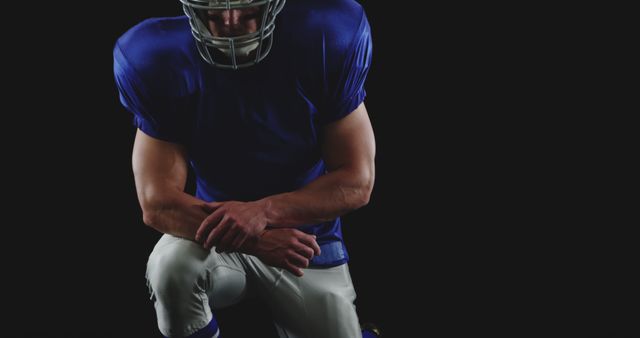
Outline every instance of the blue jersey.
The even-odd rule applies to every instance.
[[[134,115],[134,125],[145,133],[155,138],[184,145],[196,177],[196,197],[206,201],[250,201],[301,188],[327,172],[321,154],[319,135],[324,125],[345,116],[357,108],[365,96],[364,84],[371,60],[370,28],[362,7],[353,0],[294,0],[287,3],[276,21],[273,48],[265,60],[254,66],[239,70],[218,69],[206,63],[199,54],[186,17],[158,18],[145,20],[120,37],[114,49],[114,72],[122,104]],[[310,264],[318,266],[333,266],[348,261],[339,218],[329,222],[303,225],[298,229],[317,236],[323,255],[314,258]]]

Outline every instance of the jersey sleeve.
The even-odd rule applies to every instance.
[[[117,42],[114,48],[114,73],[116,85],[118,89],[120,102],[127,110],[133,114],[133,124],[149,136],[162,140],[175,143],[184,143],[186,139],[184,129],[184,125],[176,102],[172,98],[168,82],[153,62],[146,62],[139,52],[136,55],[135,66],[125,53],[125,49]]]
[[[372,44],[370,27],[363,10],[359,26],[349,43],[340,44],[340,38],[334,39],[338,42],[324,41],[327,45],[335,44],[324,48],[328,49],[325,62],[325,85],[323,98],[320,107],[320,119],[322,123],[329,123],[344,117],[353,111],[364,101],[366,94],[364,86],[367,75],[371,65],[372,53]]]

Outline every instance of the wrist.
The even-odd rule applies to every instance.
[[[254,256],[258,256],[260,251],[260,242],[263,236],[266,232],[268,230],[262,230],[262,232],[259,236],[247,238],[245,242],[242,247],[244,253],[249,254]]]
[[[274,211],[274,204],[273,197],[270,196],[262,199],[258,201],[260,204],[263,211],[263,216],[266,222],[267,226],[272,226],[277,223],[276,220],[276,214]]]

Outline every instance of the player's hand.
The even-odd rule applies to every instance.
[[[307,234],[296,229],[288,228],[277,228],[264,231],[251,253],[265,263],[272,266],[283,268],[289,271],[293,274],[299,277],[303,276],[303,269],[309,267],[309,261],[316,255],[320,255],[320,248],[316,241],[315,236]]]
[[[227,202],[215,202],[207,203],[205,207],[210,214],[201,224],[196,233],[196,240],[203,245],[205,249],[210,249],[215,245],[217,252],[230,252],[237,251],[244,244],[247,239],[256,239],[263,231],[267,225],[267,221],[264,211],[264,206],[260,201],[250,202],[229,201]]]

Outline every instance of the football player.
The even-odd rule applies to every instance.
[[[145,223],[164,234],[149,256],[146,275],[161,333],[167,337],[220,337],[220,331],[212,310],[235,304],[248,295],[257,295],[269,305],[280,337],[354,338],[378,336],[373,327],[362,332],[353,302],[356,296],[347,265],[348,256],[341,230],[340,216],[368,204],[373,187],[375,145],[373,132],[364,103],[364,85],[372,55],[370,28],[363,8],[353,0],[281,0],[181,0],[186,16],[146,19],[119,38],[114,49],[114,72],[122,104],[132,113],[137,130],[133,153],[133,171]],[[188,166],[196,173],[196,196],[184,192]]]

